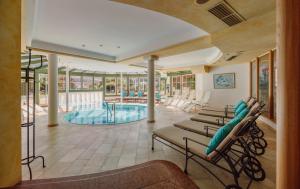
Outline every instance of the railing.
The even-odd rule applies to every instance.
[[[108,102],[104,101],[103,103],[106,107],[107,119],[107,123],[114,123],[115,125],[115,112],[116,110],[115,103],[111,103],[109,104]],[[110,108],[110,104],[112,105],[111,110]],[[110,115],[110,120],[109,117],[109,113]]]

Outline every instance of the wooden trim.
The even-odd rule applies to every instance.
[[[256,75],[256,97],[259,101],[259,57],[257,57],[256,60],[257,65],[256,70],[257,74]]]
[[[273,90],[274,82],[274,52],[271,50],[269,53],[269,99],[268,97],[269,101],[269,118],[272,120],[274,120],[274,88]]]
[[[299,163],[300,157],[299,147],[300,141],[300,118],[300,58],[299,54],[300,50],[300,1],[298,0],[277,0],[277,32],[276,36],[278,49],[277,54],[278,85],[277,94],[278,115],[277,120],[276,145],[276,189],[298,189],[300,185],[300,181],[299,177],[300,173]]]
[[[269,54],[270,51],[268,51],[264,53],[259,55],[258,58],[260,58],[264,56]]]
[[[249,71],[249,75],[250,73],[249,78],[250,81],[249,84],[250,82],[249,91],[250,94],[249,95],[251,98],[252,94],[252,91],[253,93],[252,88],[253,83],[252,78],[253,80],[252,76],[253,72],[252,74],[252,64],[253,64],[251,60],[249,63],[249,69],[250,67]]]

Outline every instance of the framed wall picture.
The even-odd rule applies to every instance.
[[[220,74],[214,74],[213,76],[214,88],[217,89],[231,89],[235,88],[235,73],[224,73]]]

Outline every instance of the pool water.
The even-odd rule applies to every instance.
[[[108,125],[120,124],[132,122],[144,119],[147,115],[147,105],[125,104],[103,104],[98,107],[92,106],[86,106],[74,107],[72,112],[69,113],[64,116],[64,119],[69,122],[74,124],[85,125],[99,125],[103,124]]]

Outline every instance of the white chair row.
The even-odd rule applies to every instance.
[[[21,121],[22,123],[26,121],[27,119],[27,109],[26,96],[22,96],[21,99]],[[47,113],[47,109],[40,106],[36,104],[35,105],[35,114],[39,116],[40,115],[46,115]],[[33,117],[33,112],[32,97],[30,97],[30,101],[31,103],[29,105],[29,121],[32,121]]]
[[[209,91],[202,92],[201,90],[199,97],[197,99],[190,101],[186,105],[183,110],[187,112],[189,112],[193,110],[193,108],[198,108],[196,107],[202,108],[206,106],[207,106],[211,96],[211,92]]]
[[[175,91],[175,93],[173,97],[168,97],[164,103],[164,105],[178,108],[188,112],[192,111],[193,108],[197,106],[203,107],[207,105],[211,95],[211,91],[201,92],[199,97],[197,99],[195,90],[190,90],[192,91],[183,91],[181,95],[180,95],[178,91]]]
[[[95,106],[100,105],[102,101],[102,97],[103,93],[101,92],[72,92],[70,93],[69,94],[69,109],[72,109],[72,107],[80,107],[91,106]],[[60,93],[59,96],[59,107],[64,110],[66,109],[66,93]]]

